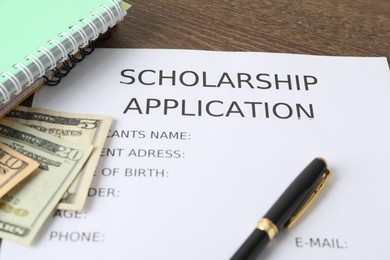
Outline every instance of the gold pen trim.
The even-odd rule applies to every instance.
[[[259,229],[267,233],[268,236],[271,241],[277,234],[278,232],[278,227],[270,220],[266,218],[261,218],[263,219],[259,220],[256,226]]]
[[[323,178],[322,179],[316,188],[307,200],[300,209],[289,221],[286,226],[289,228],[293,226],[297,220],[298,220],[311,204],[313,202],[325,185],[332,173],[327,169],[326,169],[323,174]]]

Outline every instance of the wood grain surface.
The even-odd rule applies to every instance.
[[[170,48],[216,50],[227,51],[255,51],[331,55],[364,56],[383,56],[390,57],[390,0],[231,0],[211,0],[207,1],[177,0],[125,0],[133,5],[124,20],[113,29],[112,38],[100,46],[114,48]]]
[[[327,55],[358,56],[385,56],[390,61],[390,0],[208,0],[193,1],[189,0],[125,0],[133,6],[128,12],[123,21],[113,28],[111,38],[98,46],[108,48],[166,48],[232,51],[251,51]],[[24,101],[23,105],[31,106],[32,96]]]

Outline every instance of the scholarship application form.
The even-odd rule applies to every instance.
[[[69,112],[109,115],[113,120],[89,194],[86,209],[80,212],[62,211],[53,212],[33,245],[26,247],[7,241],[1,242],[0,259],[5,260],[29,258],[34,259],[195,259],[229,259],[252,231],[257,221],[262,217],[288,185],[313,158],[320,156],[326,159],[333,174],[327,185],[314,203],[292,228],[278,235],[263,252],[262,259],[337,260],[390,259],[388,236],[390,232],[389,181],[388,163],[390,156],[390,74],[386,58],[374,57],[334,57],[268,53],[146,49],[97,49],[96,53],[81,63],[56,87],[44,87],[35,95],[34,106]]]

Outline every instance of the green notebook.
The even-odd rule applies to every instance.
[[[40,0],[0,0],[0,34],[3,38],[0,42],[0,117],[31,93],[49,77],[55,69],[96,39],[109,28],[113,26],[124,17],[126,13],[123,9],[121,0],[70,0],[62,1]]]

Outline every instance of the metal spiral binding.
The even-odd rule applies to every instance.
[[[17,63],[19,64],[15,64],[13,67],[20,70],[23,74],[24,73],[28,81],[28,85],[31,85],[34,81],[34,77],[30,70],[23,64]],[[21,88],[16,92],[19,93],[22,91],[22,88]]]
[[[52,69],[51,68],[52,74],[50,77],[46,76],[42,76],[46,79],[45,85],[50,86],[55,86],[59,84],[64,77],[68,75],[68,74],[76,65],[78,63],[84,60],[86,56],[92,54],[98,44],[110,38],[111,34],[111,30],[107,29],[106,33],[101,35],[97,40],[93,41],[89,41],[85,47],[80,46],[76,53],[72,54],[71,53],[67,55],[67,60],[63,61],[60,66],[57,66]]]
[[[103,41],[108,40],[111,36],[111,32],[110,28],[116,24],[114,13],[105,5],[100,6],[109,17],[109,22],[105,19],[103,15],[95,11],[91,12],[92,16],[96,17],[103,27],[102,33],[99,35],[97,27],[90,19],[81,19],[80,22],[86,24],[93,31],[93,36],[89,42],[87,34],[80,26],[73,26],[69,28],[79,34],[84,41],[77,48],[77,42],[73,36],[66,32],[61,33],[59,36],[67,38],[72,45],[72,52],[65,54],[65,49],[61,42],[54,40],[48,42],[55,45],[60,49],[62,54],[61,65],[52,67],[51,69],[52,73],[49,78],[48,76],[42,76],[46,79],[45,85],[50,86],[54,86],[59,84],[62,78],[64,78],[76,65],[78,63],[84,60],[86,56],[90,55],[94,51],[96,46]],[[123,19],[125,13],[116,1],[110,0],[114,5],[115,9],[119,15],[119,19],[118,21]],[[48,56],[50,55],[44,51],[45,55]]]
[[[24,58],[36,67],[35,68],[39,74],[34,76],[32,72],[25,64],[18,63],[13,66],[25,79],[21,81],[20,79],[9,72],[3,72],[0,76],[8,79],[15,90],[15,94],[11,93],[4,84],[0,84],[0,95],[5,102],[11,101],[12,95],[19,95],[23,90],[24,82],[30,85],[38,78],[44,78],[46,86],[54,86],[60,83],[61,79],[65,77],[78,63],[84,60],[86,56],[90,55],[94,51],[96,46],[103,41],[109,39],[111,34],[110,28],[114,26],[118,21],[122,20],[126,12],[122,9],[118,0],[108,0],[114,5],[111,9],[105,5],[100,5],[101,12],[94,11],[89,14],[94,17],[93,21],[87,18],[78,20],[83,26],[76,25],[69,27],[70,32],[61,32],[58,36],[64,38],[67,43],[68,48],[57,39],[52,39],[46,43],[53,46],[57,52],[57,57],[51,52],[51,48],[41,47],[36,50],[38,53],[42,53],[46,63],[49,62],[49,66],[45,67],[37,55],[29,55]],[[87,33],[86,28],[93,34],[89,38]],[[57,63],[58,55],[61,56]],[[76,39],[78,36],[78,42]]]
[[[7,102],[10,100],[10,96],[9,93],[4,85],[0,83],[0,92],[3,97],[6,103]]]
[[[2,76],[7,78],[12,82],[16,89],[17,90],[16,93],[20,93],[22,90],[22,86],[20,82],[17,77],[16,77],[12,74],[9,72],[7,71],[3,73]]]

